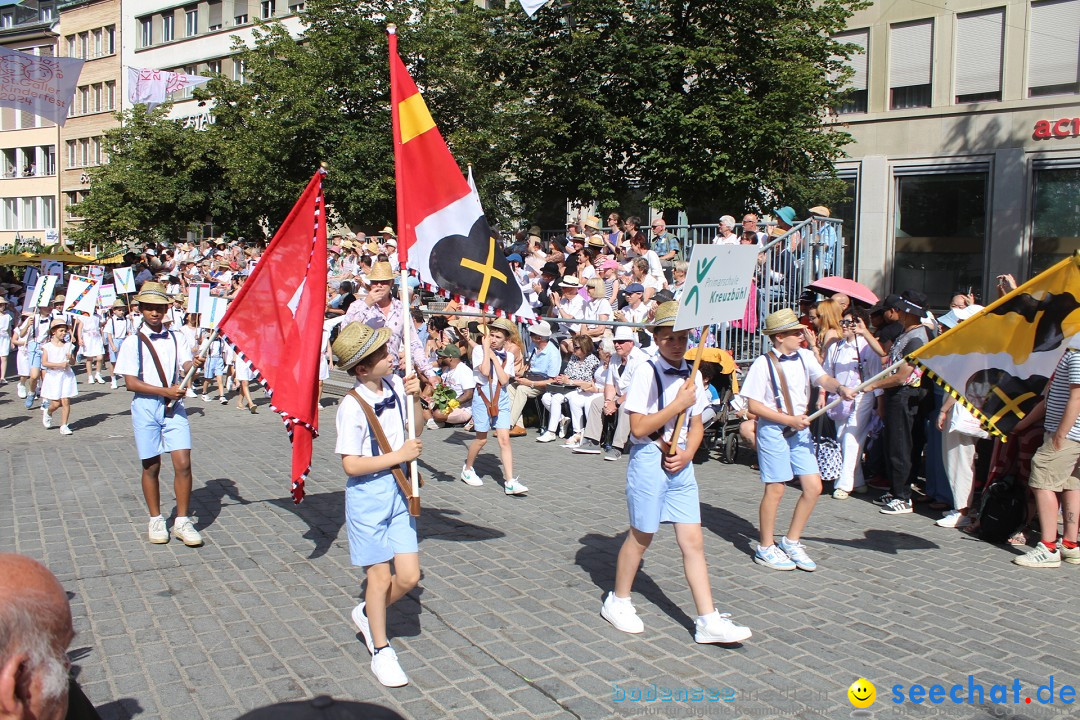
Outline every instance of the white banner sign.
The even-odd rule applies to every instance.
[[[686,286],[680,298],[677,318],[674,326],[674,330],[682,330],[736,320],[744,318],[759,249],[753,246],[711,245],[697,245],[693,249],[687,273]]]
[[[24,270],[22,281],[22,284],[28,289],[35,286],[41,273],[37,267],[27,266]]]
[[[220,297],[212,297],[206,296],[204,301],[200,315],[199,328],[213,329],[216,328],[217,324],[224,315],[229,303],[227,299]]]
[[[73,58],[38,55],[0,47],[0,106],[34,114],[63,126],[68,118],[70,105],[76,91],[78,80],[84,61]]]
[[[201,314],[205,312],[211,300],[211,286],[207,283],[191,283],[188,287],[188,301],[186,312],[193,314]],[[199,326],[206,327],[204,324]]]
[[[31,294],[31,302],[25,304],[27,308],[46,307],[50,305],[53,291],[58,280],[55,276],[41,274],[38,278]]]
[[[130,294],[136,292],[133,268],[129,267],[127,268],[117,268],[113,270],[113,278],[116,292],[122,294]]]
[[[87,276],[70,275],[64,308],[66,312],[83,316],[91,316],[96,308],[98,292],[97,284]]]
[[[87,270],[88,276],[92,279],[100,286],[104,278],[105,266],[101,265],[87,265]]]
[[[109,310],[117,299],[117,295],[113,284],[105,284],[99,286],[98,299],[98,303],[99,307]]]
[[[60,283],[63,283],[64,271],[64,265],[62,262],[50,260],[41,260],[41,273],[45,275],[50,275],[56,277]]]

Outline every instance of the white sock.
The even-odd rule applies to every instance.
[[[179,524],[184,521],[188,520],[188,516],[177,516],[174,522],[174,526]]]
[[[697,619],[699,622],[706,623],[708,619],[719,614],[715,607],[714,610],[707,614],[703,615],[699,615]]]
[[[150,517],[150,521],[161,520],[163,519],[163,516],[159,514],[160,515]]]
[[[622,604],[627,606],[631,605],[631,597],[621,598],[617,596],[612,592],[613,602],[617,604]]]

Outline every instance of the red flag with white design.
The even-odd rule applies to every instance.
[[[322,181],[325,172],[320,170],[313,177],[219,323],[219,330],[244,360],[249,361],[271,398],[271,408],[282,417],[292,442],[292,496],[297,504],[304,497],[304,482],[310,470],[314,437],[318,435],[318,379],[322,350],[322,329],[326,300],[327,260],[326,227]]]
[[[396,29],[388,26],[398,228],[398,255],[401,266],[416,274],[429,289],[476,303],[490,311],[528,322],[535,320],[532,309],[522,292],[499,243],[490,229],[477,195],[470,187],[444,141],[415,83],[398,54]]]

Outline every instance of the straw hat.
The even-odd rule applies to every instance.
[[[674,301],[669,301],[661,304],[656,309],[653,322],[651,326],[652,329],[663,327],[670,327],[674,325],[678,311],[678,303]]]
[[[338,367],[346,371],[387,343],[391,335],[390,329],[385,327],[375,329],[365,323],[353,322],[346,325],[332,345],[333,354],[338,358]]]
[[[831,217],[830,211],[827,207],[823,206],[815,206],[810,208],[809,209],[809,213],[813,215],[826,218]]]
[[[133,297],[135,302],[159,305],[167,305],[171,304],[171,300],[164,286],[158,282],[147,281],[142,285],[138,294]]]
[[[69,324],[65,317],[58,317],[53,320],[50,324],[49,332],[51,332],[58,327],[70,328]]]
[[[367,276],[367,281],[391,281],[395,280],[395,276],[393,270],[388,262],[376,262],[371,271]]]
[[[392,227],[388,225],[383,228],[383,229],[379,231],[379,234],[388,234],[392,236],[396,235]]]
[[[480,334],[487,334],[490,329],[498,329],[509,335],[515,333],[517,329],[515,324],[508,319],[500,317],[496,319],[489,324],[482,324],[478,327]]]
[[[128,307],[124,300],[117,298],[111,306],[113,309],[118,308],[128,309]]]
[[[545,321],[540,321],[528,327],[528,331],[530,335],[546,338],[550,338],[552,333],[550,325]]]
[[[380,251],[377,243],[373,241],[370,241],[363,246],[365,251],[372,255],[378,255]]]
[[[769,336],[783,332],[792,330],[805,328],[794,311],[790,309],[787,308],[768,314],[765,320],[765,326],[761,333]]]
[[[598,230],[602,229],[600,218],[596,216],[590,216],[584,221],[583,225],[584,227]]]
[[[562,278],[559,284],[564,288],[573,288],[577,289],[582,287],[577,277],[569,275]]]
[[[593,247],[603,248],[605,245],[605,241],[601,235],[594,235],[589,237],[587,241],[587,245]]]
[[[638,339],[636,330],[627,326],[619,326],[615,328],[613,339],[615,341],[634,341],[636,345]]]
[[[0,296],[0,304],[5,305],[9,304],[8,303],[6,296]]]

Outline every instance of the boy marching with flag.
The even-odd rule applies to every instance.
[[[408,439],[407,415],[413,418],[416,438],[423,430],[419,380],[414,374],[403,380],[396,375],[387,345],[391,332],[387,327],[375,329],[363,323],[351,323],[342,330],[332,347],[340,368],[355,378],[354,388],[342,399],[337,412],[337,452],[348,477],[345,494],[347,530],[352,564],[364,568],[366,579],[365,599],[352,610],[352,618],[372,655],[371,669],[383,686],[398,687],[409,683],[387,638],[386,610],[418,584],[420,577],[416,520],[409,512],[404,465],[418,458],[423,447],[419,439]],[[407,403],[413,403],[414,413],[407,413]]]

